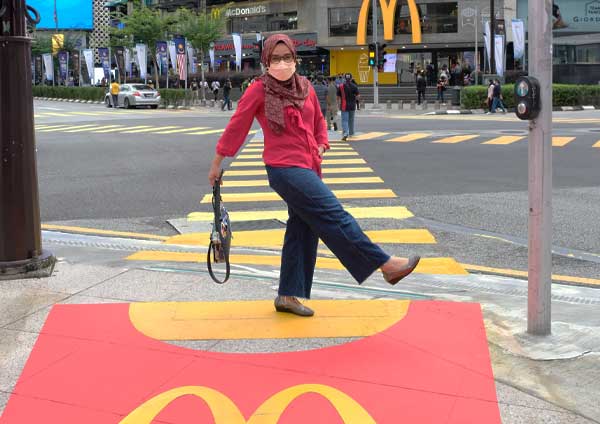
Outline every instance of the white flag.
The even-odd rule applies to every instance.
[[[502,77],[504,74],[504,35],[495,35],[495,52],[496,74]]]
[[[242,47],[242,43],[240,34],[234,33],[232,33],[232,36],[234,44],[235,49],[236,61],[236,66],[238,70],[241,69]]]
[[[94,57],[93,50],[91,49],[84,49],[83,52],[84,57],[88,74],[91,83],[92,80],[93,82],[94,76]]]
[[[144,44],[136,44],[137,58],[140,71],[140,78],[145,79],[146,79],[147,75],[147,46]]]
[[[174,41],[169,41],[168,44],[168,49],[171,62],[173,68],[176,73],[177,71],[177,60],[176,47]]]
[[[524,25],[522,19],[513,19],[512,22],[513,37],[514,49],[514,58],[519,59],[523,58],[525,52],[524,33]]]
[[[485,56],[488,64],[488,67],[490,67],[491,44],[490,40],[491,36],[490,21],[489,20],[485,22],[484,31],[483,37],[484,37]]]
[[[52,55],[49,53],[45,54],[43,54],[43,58],[46,77],[47,80],[54,80],[54,65]]]
[[[129,48],[125,48],[125,69],[127,75],[128,73],[131,77],[132,69],[132,63],[131,52]]]
[[[188,45],[187,46],[187,50],[189,67],[192,74],[196,74],[196,63],[195,50],[192,46]]]
[[[214,73],[215,65],[215,50],[213,49],[209,49],[209,53],[211,68],[213,71]]]

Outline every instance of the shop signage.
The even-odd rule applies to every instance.
[[[240,17],[256,15],[262,15],[268,13],[268,4],[261,4],[257,5],[242,7],[232,7],[227,9],[225,13],[226,17],[230,18],[233,17]]]
[[[556,0],[553,4],[552,18],[553,22],[553,30],[560,32],[600,32],[600,0]],[[517,17],[527,23],[528,9],[528,4],[527,0],[518,0],[517,7]]]
[[[317,33],[303,33],[299,34],[290,34],[290,37],[294,43],[298,52],[312,51],[316,50],[317,42]],[[215,54],[223,56],[228,55],[235,55],[235,51],[234,44],[232,39],[228,39],[226,40],[220,40],[215,42],[214,46]],[[256,38],[254,36],[250,38],[242,38],[242,53],[249,54],[253,54],[254,50],[254,43],[256,42]]]
[[[384,40],[389,41],[394,41],[394,19],[398,0],[379,0],[383,20]],[[367,45],[366,37],[367,31],[368,14],[370,9],[371,0],[363,0],[359,15],[357,34],[357,45]],[[413,43],[421,43],[422,37],[419,12],[415,0],[407,0],[409,8]]]

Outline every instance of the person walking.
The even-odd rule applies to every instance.
[[[340,107],[342,118],[342,130],[343,128],[342,140],[347,140],[347,138],[354,135],[354,121],[355,111],[357,107],[357,102],[359,98],[359,91],[357,85],[352,82],[352,75],[349,73],[345,75],[345,82],[339,85],[337,91],[337,96],[339,100]]]
[[[425,95],[426,87],[427,83],[422,70],[418,75],[416,83],[417,98],[417,102],[420,106],[421,102],[421,99],[425,101]]]
[[[490,79],[488,82],[487,97],[486,101],[488,108],[488,112],[485,114],[491,114],[492,110],[493,99],[494,81]]]
[[[315,312],[301,303],[297,298],[310,298],[319,240],[323,241],[340,260],[356,280],[361,283],[375,271],[381,269],[384,279],[391,284],[395,284],[414,270],[420,260],[419,256],[404,258],[390,256],[369,240],[352,216],[345,211],[338,200],[321,179],[321,164],[324,153],[329,149],[326,127],[315,91],[306,79],[296,73],[296,53],[294,42],[285,34],[273,34],[265,41],[261,60],[268,70],[245,93],[218,143],[208,176],[209,183],[213,187],[219,177],[223,158],[235,156],[245,140],[256,117],[264,133],[264,159],[270,187],[287,203],[289,217],[283,244],[278,294],[274,302],[275,311],[309,317]]]
[[[448,80],[443,75],[438,79],[437,86],[437,100],[443,102],[441,103],[445,103],[444,97],[444,93],[446,89],[447,83]]]
[[[213,92],[214,96],[214,101],[216,102],[218,98],[219,88],[220,90],[220,84],[218,80],[214,80],[211,85],[211,88]]]
[[[334,77],[330,77],[329,82],[327,94],[327,105],[326,112],[327,124],[327,128],[336,131],[338,130],[337,117],[338,108],[337,95],[337,88]]]
[[[323,117],[324,120],[325,118],[327,106],[327,101],[328,87],[324,81],[324,77],[322,73],[318,73],[313,84],[313,88],[317,96]]]
[[[491,113],[496,113],[497,108],[502,109],[502,113],[506,113],[506,109],[504,104],[502,100],[502,90],[500,82],[497,78],[493,85],[493,97],[492,102]]]
[[[232,84],[230,79],[228,77],[225,83],[224,82],[223,91],[223,103],[221,109],[224,110],[226,106],[228,110],[232,110],[232,106],[230,98],[230,93],[232,88]]]
[[[120,87],[118,83],[114,80],[110,85],[110,92],[112,100],[112,105],[114,109],[118,109],[118,95],[120,91]]]
[[[199,94],[198,96],[199,91],[199,87],[198,83],[196,79],[193,79],[191,83],[192,99],[192,104],[195,105],[198,103],[199,99]]]

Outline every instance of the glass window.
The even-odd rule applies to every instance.
[[[454,33],[458,32],[458,3],[421,3],[416,5],[419,11],[422,33],[426,34],[431,33]],[[395,26],[395,34],[410,34],[412,31],[410,14],[409,9],[407,4],[403,4],[396,9]]]
[[[345,7],[341,8],[329,8],[329,36],[356,36],[358,25],[358,21],[360,9],[359,7]]]

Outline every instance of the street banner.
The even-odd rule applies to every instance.
[[[215,65],[215,52],[214,47],[213,49],[209,49],[210,64],[211,68],[213,71],[214,73]]]
[[[80,57],[81,55],[79,50],[72,52],[71,60],[73,69],[73,74],[77,79],[79,82],[81,79],[81,62]]]
[[[48,53],[44,54],[43,53],[43,58],[46,77],[46,80],[50,81],[54,81],[54,66],[53,61],[52,54]]]
[[[232,33],[232,35],[235,51],[235,56],[236,68],[238,71],[241,69],[242,47],[242,42],[240,34],[234,33]]]
[[[84,51],[83,49],[83,54],[85,61],[88,74],[90,82],[92,82],[94,78],[94,55],[92,49],[85,49]]]
[[[520,19],[513,19],[512,22],[513,39],[514,47],[514,58],[519,59],[523,58],[525,50],[524,33],[524,22]]]
[[[195,74],[197,70],[196,67],[195,49],[191,46],[188,45],[187,50],[189,62],[190,69],[192,74]]]
[[[36,56],[34,61],[35,63],[35,71],[36,81],[40,81],[43,80],[42,71],[42,57],[40,56]]]
[[[495,35],[495,52],[496,74],[502,77],[504,74],[504,35]]]
[[[174,41],[176,47],[177,61],[177,68],[180,81],[181,80],[187,80],[187,63],[185,43],[185,38],[175,38]]]
[[[168,74],[168,61],[167,42],[163,41],[157,41],[156,45],[157,57],[157,62],[159,65],[160,74]]]
[[[126,48],[125,51],[125,66],[126,75],[127,77],[127,73],[130,77],[132,73],[132,61],[131,50],[128,48]]]
[[[171,66],[176,73],[177,65],[177,56],[175,42],[173,41],[169,41],[168,44],[169,57],[171,62]]]
[[[59,69],[59,73],[61,81],[66,85],[68,76],[68,63],[69,55],[67,51],[59,51],[58,53]]]
[[[121,81],[125,71],[125,48],[121,46],[117,47],[114,47],[114,53],[115,61],[117,66],[119,77],[119,81]]]
[[[110,59],[109,48],[99,47],[98,49],[98,53],[102,67],[104,71],[104,77],[106,81],[110,81]]]
[[[147,77],[147,46],[144,44],[136,44],[137,62],[139,67],[140,73],[140,78],[145,80]]]
[[[484,39],[485,55],[488,66],[488,69],[492,67],[490,65],[491,43],[491,39],[490,41],[491,35],[490,22],[488,19],[485,23],[484,28],[484,33],[483,35]]]

